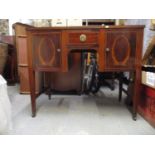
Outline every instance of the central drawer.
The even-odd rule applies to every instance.
[[[83,31],[79,30],[81,31],[74,31],[68,32],[68,44],[71,45],[93,45],[91,44],[95,45],[99,44],[99,33],[96,31]]]

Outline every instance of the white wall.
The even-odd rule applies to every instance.
[[[13,24],[20,21],[19,19],[9,19],[9,35],[13,35],[13,31],[12,26]]]

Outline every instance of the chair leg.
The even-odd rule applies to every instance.
[[[112,90],[116,89],[115,88],[115,77],[113,72],[112,76],[111,87]]]
[[[51,73],[46,74],[48,75],[48,87],[49,87],[47,92],[49,100],[51,100],[52,93],[51,88]]]
[[[122,98],[122,93],[123,89],[122,91],[123,85],[123,73],[120,73],[119,80],[119,102],[121,102]]]

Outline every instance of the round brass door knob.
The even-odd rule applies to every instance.
[[[80,36],[80,40],[81,42],[85,42],[87,38],[88,37],[84,34],[81,34]]]

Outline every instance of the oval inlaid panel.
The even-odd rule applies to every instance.
[[[129,58],[130,54],[130,46],[128,38],[122,35],[120,36],[119,36],[115,39],[112,49],[112,57],[114,61],[115,64],[120,65],[125,65]]]
[[[39,43],[38,53],[39,57],[39,62],[40,60],[41,64],[46,65],[53,65],[53,63],[55,59],[55,51],[56,53],[55,47],[53,41],[49,38],[42,38]]]

